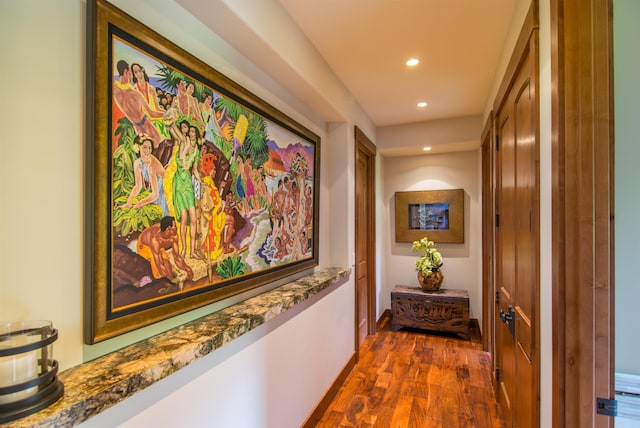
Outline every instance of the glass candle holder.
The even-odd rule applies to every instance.
[[[35,412],[53,403],[63,395],[63,385],[57,378],[58,364],[53,358],[53,342],[58,338],[58,333],[50,321],[18,321],[0,324],[0,423],[11,421]]]

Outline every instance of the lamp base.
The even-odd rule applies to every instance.
[[[33,395],[24,399],[10,403],[0,405],[0,423],[4,423],[18,419],[34,413],[47,407],[56,401],[64,395],[64,386],[55,376],[51,383]]]

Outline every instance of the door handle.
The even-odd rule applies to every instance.
[[[508,324],[512,319],[512,314],[509,312],[504,312],[501,308],[500,313],[500,317],[503,323],[507,323]]]
[[[515,337],[515,324],[514,320],[515,316],[515,311],[514,309],[510,304],[507,309],[507,312],[505,312],[501,309],[499,312],[500,317],[503,323],[505,323],[508,325],[510,333]]]

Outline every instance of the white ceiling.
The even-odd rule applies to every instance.
[[[260,68],[292,90],[304,105],[309,105],[327,121],[338,120],[327,99],[317,94],[301,76],[313,74],[319,68],[329,67],[377,127],[480,115],[484,112],[491,91],[503,47],[518,0],[190,0],[176,0],[195,16],[257,64]],[[276,32],[277,42],[299,52],[315,48],[326,63],[319,63],[312,54],[306,56],[305,64],[292,64],[278,54],[271,41],[265,39],[263,34]],[[309,41],[293,40],[284,36],[291,25],[298,27]],[[411,57],[418,57],[422,63],[410,70],[404,63]],[[273,4],[282,5],[282,13],[275,13]],[[426,109],[415,106],[420,101],[428,102]]]
[[[483,114],[517,0],[279,0],[283,6],[377,126],[382,126],[429,120]],[[412,70],[406,66],[404,61],[416,56],[422,62]],[[420,101],[428,102],[428,107],[420,109],[415,106]]]

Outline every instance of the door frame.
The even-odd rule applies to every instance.
[[[375,203],[375,182],[376,146],[364,133],[361,129],[356,126],[354,128],[355,165],[354,174],[356,180],[359,175],[356,171],[358,167],[361,153],[365,154],[368,174],[367,177],[366,201],[359,201],[357,197],[357,191],[355,197],[355,203],[369,203],[368,218],[364,219],[359,218],[356,209],[355,228],[357,232],[359,230],[358,225],[360,221],[364,221],[369,244],[367,247],[365,256],[367,260],[367,306],[368,334],[373,335],[376,331],[376,302],[375,295],[376,249],[376,226]],[[355,294],[355,349],[357,354],[360,347],[359,331],[358,326],[360,315],[357,294],[357,282],[354,288]],[[355,240],[356,243],[360,237],[356,233]],[[357,253],[354,260],[359,260]],[[357,271],[355,277],[358,278]]]
[[[551,0],[551,62],[552,94],[552,249],[553,385],[553,426],[607,427],[613,425],[613,418],[596,414],[596,397],[614,398],[614,331],[613,156],[614,137],[613,88],[613,33],[612,0]]]
[[[491,111],[484,127],[481,138],[482,168],[482,208],[483,212],[482,233],[483,273],[482,277],[483,291],[483,323],[482,328],[483,350],[495,357],[495,296],[495,223],[496,214],[495,209],[495,158],[494,146],[495,136],[493,111]],[[492,358],[492,373],[495,373],[495,358]]]

